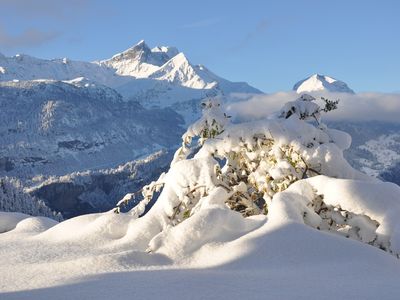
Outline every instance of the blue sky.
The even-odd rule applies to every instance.
[[[325,1],[321,0],[239,1],[187,1],[129,1],[115,0],[111,1],[79,0],[0,0],[0,52],[7,55],[24,53],[43,58],[67,57],[79,60],[94,60],[107,58],[126,49],[143,38],[150,47],[158,45],[175,45],[194,63],[203,64],[220,76],[236,81],[245,81],[266,92],[271,92],[291,89],[294,83],[314,73],[326,74],[345,81],[357,92],[366,91],[391,92],[400,90],[400,1],[345,0]]]

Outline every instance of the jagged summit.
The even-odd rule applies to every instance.
[[[334,92],[349,93],[354,94],[354,91],[348,87],[348,85],[342,81],[341,81],[329,76],[317,74],[315,74],[299,82],[294,85],[293,90],[298,93],[323,91]]]
[[[257,93],[261,92],[244,83],[236,84],[230,82],[219,77],[203,66],[192,64],[183,52],[179,52],[177,48],[169,46],[157,46],[151,49],[142,39],[137,44],[121,53],[115,55],[110,59],[102,61],[99,63],[115,70],[118,75],[129,76],[144,79],[149,79],[171,83],[175,86],[181,86],[187,88],[199,90],[202,89],[212,89],[221,86],[225,92],[252,92]]]
[[[122,55],[120,54],[138,53],[144,53],[149,54],[156,51],[154,51],[149,47],[147,43],[143,39],[131,47],[122,52],[122,53],[114,55],[115,56]]]
[[[144,40],[140,40],[137,44],[126,50],[113,56],[111,59],[101,61],[100,64],[116,69],[117,74],[127,76],[132,76],[138,78],[145,78],[156,71],[160,67],[176,56],[180,52],[174,47],[159,46],[152,49],[146,44]]]
[[[122,52],[123,53],[118,53],[111,58],[114,59],[115,59],[123,57],[126,58],[138,58],[136,57],[146,53],[146,54],[152,51],[150,49],[148,46],[145,42],[144,40],[140,40],[138,43]]]

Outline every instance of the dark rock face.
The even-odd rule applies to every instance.
[[[0,171],[3,171],[8,172],[14,169],[14,164],[10,158],[8,157],[0,157]]]

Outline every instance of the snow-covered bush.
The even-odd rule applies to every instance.
[[[294,101],[289,102],[285,104],[280,113],[280,117],[288,118],[295,113],[301,120],[315,120],[319,124],[321,117],[321,111],[326,113],[333,110],[337,109],[337,107],[339,100],[333,101],[323,97],[320,99],[325,103],[324,107],[320,107],[317,103],[313,102],[317,99],[309,94],[304,94]]]
[[[304,180],[298,181],[283,192],[275,195],[271,207],[272,213],[268,215],[271,222],[280,222],[282,217],[282,210],[290,220],[305,224],[320,230],[327,231],[363,242],[389,252],[399,258],[400,254],[400,223],[398,217],[400,213],[400,206],[399,187],[393,183],[370,180],[360,180],[338,179],[325,176],[318,176]]]
[[[184,228],[186,219],[192,223],[200,222],[197,218],[210,208],[215,206],[240,213],[244,217],[265,214],[282,217],[290,214],[292,218],[317,229],[337,232],[342,234],[396,253],[400,253],[391,246],[390,237],[384,237],[378,233],[381,223],[368,211],[358,210],[350,205],[343,207],[341,203],[348,200],[339,198],[334,205],[325,201],[328,196],[304,185],[312,178],[321,178],[320,174],[333,178],[370,181],[368,177],[352,168],[343,157],[343,151],[351,145],[351,137],[346,133],[330,129],[321,122],[321,112],[327,112],[337,108],[338,101],[322,100],[324,107],[320,106],[312,96],[302,95],[298,100],[285,104],[280,112],[270,119],[238,124],[230,123],[230,117],[224,113],[220,104],[214,100],[210,100],[205,103],[203,117],[192,125],[183,136],[182,147],[177,150],[169,171],[161,175],[159,179],[142,189],[143,200],[128,213],[135,218],[143,217],[146,207],[157,192],[161,192],[154,206],[145,218],[153,224],[149,238],[149,251],[155,251],[164,245],[175,231],[174,227]],[[301,202],[303,195],[295,195],[287,189],[295,184],[308,191],[307,201]],[[119,212],[122,205],[136,196],[136,194],[129,194],[117,204],[115,212]]]

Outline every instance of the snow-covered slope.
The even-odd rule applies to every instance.
[[[12,57],[0,56],[0,66],[3,70],[0,74],[0,81],[7,81],[20,80],[22,81],[40,79],[57,80],[70,80],[81,77],[86,77],[92,81],[106,85],[111,87],[120,84],[121,78],[115,75],[115,70],[89,62],[83,62],[70,60],[66,58],[49,60],[37,58],[22,54],[18,54]]]
[[[341,81],[325,75],[315,74],[305,79],[300,81],[294,85],[293,90],[298,93],[309,92],[317,92],[326,91],[330,92],[349,93],[353,94],[355,92],[347,86],[347,84]]]

